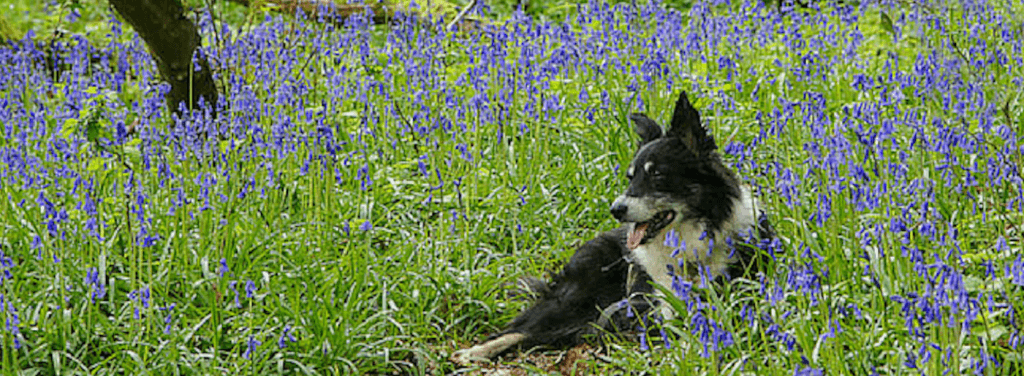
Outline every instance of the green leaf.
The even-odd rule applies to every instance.
[[[70,118],[65,120],[62,126],[60,134],[62,138],[66,139],[70,139],[73,134],[78,130],[79,120],[75,118]]]
[[[88,121],[85,126],[85,131],[86,139],[91,143],[97,143],[99,139],[101,131],[100,127],[97,121]]]
[[[105,159],[97,157],[98,158],[93,158],[89,160],[86,169],[90,172],[94,172],[99,171],[105,168]]]
[[[893,23],[890,17],[886,12],[880,12],[880,18],[881,28],[889,33],[889,34],[894,36],[895,34]]]

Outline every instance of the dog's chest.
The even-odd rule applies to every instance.
[[[704,231],[703,227],[694,221],[686,221],[669,226],[678,236],[680,251],[673,257],[676,247],[664,243],[669,232],[667,228],[645,244],[638,247],[632,251],[635,261],[644,268],[656,282],[667,288],[671,288],[672,280],[669,274],[669,265],[673,270],[673,274],[686,278],[692,278],[696,279],[697,265],[702,267],[702,272],[713,278],[723,274],[728,266],[730,253],[726,244],[712,244],[708,238],[701,239]],[[709,253],[709,245],[714,246],[713,250]]]

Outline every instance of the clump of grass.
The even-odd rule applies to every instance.
[[[501,299],[503,282],[554,267],[571,253],[573,244],[617,225],[604,211],[623,185],[620,168],[630,160],[634,142],[625,115],[636,110],[667,119],[670,99],[680,90],[690,90],[729,161],[754,187],[780,233],[771,269],[763,278],[716,289],[697,286],[674,302],[681,316],[663,325],[666,341],[614,345],[605,361],[580,366],[598,374],[650,368],[655,373],[807,374],[1008,373],[1020,362],[1018,313],[1023,278],[1020,258],[1021,178],[1022,71],[1020,5],[994,3],[901,5],[869,2],[796,8],[747,3],[696,3],[685,13],[650,4],[580,4],[561,23],[541,22],[516,12],[504,21],[470,33],[448,32],[443,21],[400,18],[388,28],[373,27],[365,16],[349,19],[344,27],[273,17],[245,28],[200,21],[209,42],[203,52],[215,67],[225,96],[212,110],[175,120],[162,107],[162,87],[142,43],[112,20],[107,37],[55,41],[49,61],[34,42],[0,47],[1,191],[0,260],[0,362],[5,370],[93,373],[442,373],[455,370],[446,354],[498,329],[526,303]]]

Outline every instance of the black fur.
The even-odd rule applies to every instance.
[[[649,173],[642,168],[636,169],[624,194],[630,197],[650,197],[667,196],[683,198],[691,212],[679,214],[685,217],[706,219],[709,230],[718,230],[723,222],[732,215],[732,201],[738,198],[740,181],[724,164],[715,151],[718,146],[701,123],[699,113],[689,101],[684,91],[677,99],[671,122],[671,128],[662,135],[661,126],[643,114],[633,114],[629,117],[634,121],[637,132],[643,140],[640,149],[634,158],[633,165],[642,166],[648,162],[653,162],[656,170]]]
[[[649,276],[637,268],[634,285],[626,286],[630,265],[627,260],[629,253],[625,246],[625,229],[620,228],[601,234],[580,247],[564,267],[538,295],[536,302],[512,321],[507,329],[491,337],[496,338],[509,333],[525,333],[529,336],[521,344],[525,349],[539,345],[558,346],[572,346],[583,342],[588,338],[606,331],[612,332],[632,330],[631,321],[627,316],[626,308],[616,309],[628,294],[647,294],[653,291]],[[639,315],[650,307],[636,298],[631,308]],[[600,328],[593,324],[600,321],[608,322],[609,326]],[[601,315],[605,312],[612,313],[611,317],[601,320]]]
[[[681,92],[675,105],[671,122],[671,127],[667,133],[667,136],[678,138],[684,142],[688,149],[702,156],[713,152],[717,147],[712,136],[708,136],[706,128],[701,124],[699,112],[695,109],[689,101],[685,92]]]
[[[635,113],[630,116],[631,121],[634,123],[635,131],[641,138],[640,144],[641,146],[663,136],[663,128],[654,121],[648,118],[645,114]]]

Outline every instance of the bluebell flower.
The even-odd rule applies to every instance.
[[[618,307],[616,308],[621,309],[626,309],[626,314],[624,315],[628,318],[632,318],[635,317],[635,314],[633,310],[632,311],[632,306],[629,302],[629,298],[624,298],[617,303]]]
[[[90,296],[92,303],[96,303],[96,300],[104,298],[106,293],[105,287],[105,283],[100,279],[100,275],[97,268],[93,267],[87,270],[87,273],[84,279],[84,284],[90,286],[92,290]]]
[[[278,345],[280,349],[284,349],[287,345],[286,341],[291,342],[297,342],[296,338],[291,334],[292,328],[291,326],[286,324],[283,329],[278,341]]]
[[[243,357],[248,360],[251,360],[251,356],[253,355],[256,348],[262,344],[262,342],[254,338],[254,336],[250,335],[247,341],[247,346],[246,351],[243,353]]]
[[[139,302],[143,308],[148,309],[150,305],[150,291],[149,287],[145,287],[129,292],[128,297],[130,300]],[[141,318],[139,306],[134,307],[134,318],[137,320]]]
[[[458,212],[454,209],[452,209],[450,213],[451,213],[452,217],[452,222],[450,226],[450,231],[452,235],[456,235],[456,223],[458,219]]]
[[[37,252],[36,259],[41,261],[43,259],[42,254],[42,242],[39,236],[37,235],[33,235],[33,239],[30,245],[30,249],[38,251]]]
[[[793,376],[820,376],[824,375],[824,370],[815,368],[808,366],[798,366],[794,371]]]
[[[913,369],[917,369],[918,367],[917,362],[917,358],[915,354],[911,352],[907,352],[906,355],[905,359],[903,364],[908,368]]]
[[[739,313],[739,317],[746,322],[751,328],[755,327],[756,322],[757,318],[756,310],[750,307],[746,304],[744,304]]]
[[[247,280],[245,283],[244,291],[245,289],[246,296],[248,299],[252,299],[255,295],[256,288],[255,283],[251,280]]]
[[[1000,364],[994,356],[988,355],[984,348],[981,347],[979,357],[973,361],[971,365],[972,371],[974,375],[985,375],[987,370],[990,366],[999,370]]]
[[[429,172],[425,163],[423,162],[427,159],[427,155],[422,155],[418,160],[418,166],[421,173],[425,179],[429,179],[430,177]]]
[[[4,285],[4,282],[13,278],[13,274],[11,273],[11,269],[15,267],[13,259],[4,253],[3,249],[0,249],[0,286]]]
[[[663,245],[674,248],[678,248],[680,241],[679,235],[675,229],[670,228],[667,232]],[[678,257],[678,250],[673,252],[672,257]]]
[[[176,303],[172,303],[169,305],[164,307],[160,307],[159,310],[164,311],[168,314],[164,318],[164,327],[163,334],[170,334],[172,328],[173,320],[173,311],[176,307]]]
[[[237,281],[230,281],[229,283],[229,287],[234,293],[234,303],[236,308],[242,308],[242,306],[240,302],[240,294],[237,288],[236,289]]]
[[[220,265],[218,269],[218,273],[220,277],[224,277],[226,274],[230,273],[230,270],[227,264],[227,262],[226,258],[221,258],[219,264],[220,262]]]

